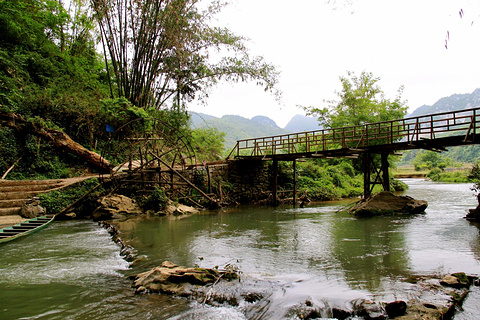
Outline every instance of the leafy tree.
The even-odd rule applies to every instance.
[[[209,26],[212,19],[226,4],[222,1],[212,1],[206,8],[201,0],[91,0],[104,44],[110,58],[116,81],[117,96],[126,98],[134,105],[144,108],[150,106],[160,109],[169,101],[175,104],[176,108],[180,109],[183,103],[194,97],[197,92],[207,89],[221,80],[238,81],[253,80],[264,86],[266,90],[274,90],[278,75],[273,66],[264,62],[262,57],[251,57],[244,44],[244,38],[232,34],[228,29]],[[218,61],[213,61],[212,51]]]
[[[437,168],[441,171],[447,167],[448,165],[452,163],[451,159],[440,154],[439,153],[428,150],[424,152],[418,152],[414,160],[414,166],[417,171],[422,168],[426,168],[430,170]]]
[[[363,125],[369,123],[379,122],[403,118],[406,114],[407,108],[401,98],[403,87],[399,87],[397,96],[393,101],[386,98],[384,93],[377,84],[381,78],[374,77],[372,73],[362,72],[360,76],[356,76],[354,73],[349,71],[346,76],[339,77],[342,85],[342,90],[336,94],[341,98],[337,101],[325,101],[330,105],[324,108],[308,107],[304,108],[309,115],[317,115],[321,126],[328,128],[337,128],[341,127]]]
[[[474,183],[474,185],[471,189],[476,192],[478,197],[480,194],[480,165],[479,163],[475,163],[472,167],[470,171],[467,176],[468,179]],[[480,203],[480,198],[479,200],[479,205]]]
[[[217,129],[213,127],[211,128],[199,128],[192,131],[193,148],[194,148],[197,160],[204,161],[216,161],[222,159],[222,155],[224,146],[224,141],[225,133],[217,130]]]
[[[21,116],[26,122],[40,124],[35,128],[52,128],[63,131],[75,140],[88,148],[92,148],[101,136],[104,126],[98,126],[103,122],[98,115],[101,99],[107,98],[108,88],[105,67],[96,52],[92,31],[93,25],[85,10],[75,18],[70,16],[59,0],[9,0],[0,2],[0,81],[0,112],[5,120],[13,113]],[[0,171],[4,172],[14,163],[18,164],[10,174],[11,178],[41,177],[49,178],[67,176],[73,167],[85,167],[85,163],[77,157],[66,155],[31,135],[30,129],[23,129],[14,123],[13,131],[0,126]],[[80,0],[71,1],[71,8],[80,6]],[[10,125],[7,120],[0,125]],[[74,23],[77,31],[72,30]]]

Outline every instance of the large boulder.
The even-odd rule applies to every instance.
[[[21,207],[20,214],[21,217],[29,219],[41,216],[46,214],[46,212],[44,208],[40,205],[40,201],[38,197],[34,197],[30,199]]]
[[[126,215],[139,214],[144,213],[134,200],[126,196],[113,194],[104,197],[100,199],[100,205],[92,214],[94,220],[106,220],[114,218],[120,218]]]
[[[415,214],[424,212],[428,205],[427,201],[414,199],[409,196],[396,196],[391,192],[385,191],[376,194],[358,203],[348,211],[358,217],[364,217],[391,214]]]
[[[133,285],[137,293],[147,292],[171,294],[181,296],[186,296],[193,295],[198,287],[216,283],[222,278],[227,280],[238,279],[238,274],[231,270],[221,271],[216,269],[204,268],[188,268],[176,265],[169,261],[165,261],[160,266],[143,273],[137,275]]]
[[[476,207],[478,208],[473,209],[469,209],[469,211],[466,216],[465,218],[470,221],[476,222],[480,222],[480,205]]]
[[[191,214],[195,214],[200,212],[198,209],[181,204],[177,203],[172,202],[174,201],[169,201],[169,203],[165,209],[164,211],[166,215],[178,215]]]

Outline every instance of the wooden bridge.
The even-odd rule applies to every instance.
[[[333,158],[338,157],[357,158],[362,157],[363,161],[364,183],[364,196],[366,197],[370,195],[375,184],[381,184],[385,190],[389,191],[390,187],[388,170],[389,166],[388,155],[395,154],[400,150],[417,149],[425,149],[439,152],[444,151],[446,147],[475,144],[480,143],[480,136],[477,132],[480,127],[480,108],[474,108],[456,111],[433,114],[355,126],[320,130],[258,138],[239,140],[228,157],[230,159],[252,159],[273,160],[275,172],[279,161],[294,161],[294,174],[296,159],[309,158]],[[380,168],[376,168],[372,154],[381,154]],[[274,181],[274,199],[276,199],[276,181]],[[372,172],[375,176],[372,182]]]

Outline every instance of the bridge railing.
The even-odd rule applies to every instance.
[[[257,138],[238,140],[236,145],[228,157],[250,156],[254,157],[274,155],[299,154],[308,154],[322,153],[330,150],[349,149],[361,149],[376,145],[387,145],[402,142],[411,143],[417,141],[436,138],[448,135],[464,135],[467,139],[469,135],[475,134],[480,127],[480,108],[472,108],[463,110],[433,114],[355,126],[320,130]]]

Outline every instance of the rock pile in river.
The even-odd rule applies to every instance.
[[[352,214],[358,217],[364,217],[391,214],[415,214],[424,212],[428,205],[427,201],[414,199],[409,196],[396,196],[391,192],[385,191],[376,194],[368,198],[364,199],[352,207],[349,211]]]
[[[239,275],[233,270],[222,270],[207,268],[189,268],[176,265],[168,261],[164,261],[160,267],[156,267],[146,272],[137,275],[133,285],[137,293],[145,292],[164,293],[182,296],[190,296],[195,294],[196,288],[216,283],[222,279],[228,280],[237,279]]]

